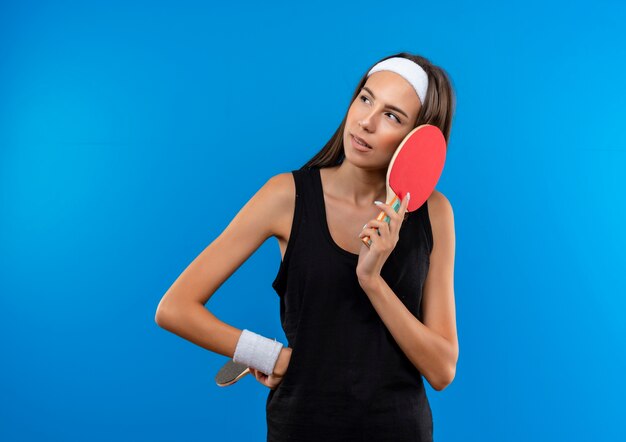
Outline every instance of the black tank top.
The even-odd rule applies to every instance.
[[[276,389],[269,391],[266,402],[267,440],[272,442],[293,441],[432,441],[433,429],[432,415],[421,374],[405,355],[384,324],[359,284],[356,275],[358,256],[342,248],[332,239],[328,228],[319,167],[292,170],[296,188],[295,211],[287,248],[272,286],[280,298],[280,321],[292,353],[288,368],[283,379]],[[426,202],[419,209],[408,214],[401,227],[398,242],[382,268],[381,276],[414,316],[421,320],[422,287],[428,271],[433,239]]]

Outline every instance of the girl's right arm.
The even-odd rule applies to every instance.
[[[243,207],[221,234],[196,257],[174,282],[162,298],[157,308],[155,320],[159,326],[210,351],[232,358],[238,341],[243,331],[221,321],[209,311],[204,306],[215,292],[260,246],[267,238],[281,234],[280,226],[290,225],[284,223],[293,218],[295,199],[295,186],[291,172],[272,176]],[[283,375],[292,349],[285,346],[281,351],[275,369],[276,374]]]

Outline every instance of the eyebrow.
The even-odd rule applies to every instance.
[[[404,111],[397,107],[392,105],[387,104],[385,107],[396,111],[402,114],[407,118],[409,118],[407,114]],[[364,86],[362,89],[366,90],[375,100],[376,98],[374,94],[369,88]]]

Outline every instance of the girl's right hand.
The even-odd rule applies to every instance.
[[[288,368],[289,362],[291,357],[292,349],[288,347],[283,347],[277,360],[273,373],[269,375],[263,373],[256,369],[249,367],[250,371],[259,382],[273,390],[275,390],[281,382]]]

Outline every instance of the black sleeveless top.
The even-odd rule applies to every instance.
[[[267,440],[272,442],[293,441],[432,441],[433,429],[432,415],[421,375],[399,347],[360,286],[356,274],[358,256],[340,247],[332,238],[327,224],[323,191],[319,167],[292,170],[296,188],[295,211],[287,248],[272,286],[280,298],[280,320],[292,353],[287,371],[277,388],[269,391],[266,402]],[[414,316],[421,320],[422,287],[428,271],[430,253],[432,249],[432,233],[426,202],[403,221],[396,246],[382,267],[381,276]]]

